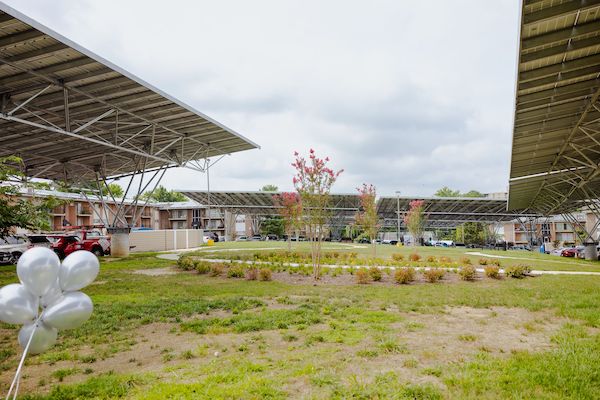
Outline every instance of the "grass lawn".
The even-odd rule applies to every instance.
[[[261,282],[175,271],[173,261],[158,259],[152,254],[141,254],[124,259],[104,259],[96,282],[84,290],[93,300],[96,308],[90,320],[77,330],[60,332],[58,344],[46,353],[28,358],[20,390],[26,399],[273,399],[294,398],[317,399],[466,399],[526,399],[594,399],[600,391],[600,276],[543,276],[534,278],[409,285],[357,285],[291,284],[280,281]],[[0,392],[5,393],[18,361],[17,328],[0,324]],[[14,266],[0,267],[0,286],[16,281]],[[500,253],[528,256],[536,269],[541,269],[549,258],[525,252]],[[239,248],[286,247],[284,242],[234,243]],[[394,252],[411,253],[412,249],[378,246],[379,256],[389,257]],[[421,248],[422,255],[432,252],[462,256],[461,250]],[[589,263],[575,261],[569,268],[593,270]],[[365,254],[371,250],[330,245]]]
[[[444,256],[457,260],[463,257],[469,257],[475,265],[480,258],[491,256],[500,257],[502,266],[506,266],[518,264],[526,264],[537,270],[576,271],[583,271],[600,272],[600,262],[596,262],[573,258],[554,256],[532,251],[508,251],[473,249],[468,249],[459,247],[451,248],[430,247],[424,246],[416,247],[400,247],[388,245],[376,245],[377,258],[390,259],[392,254],[397,253],[403,254],[406,260],[407,256],[416,251],[425,259],[429,256],[439,257]],[[206,247],[199,251],[192,253],[197,255],[213,253],[216,258],[220,254],[227,254],[227,250],[231,250],[231,254],[238,254],[251,253],[257,251],[273,251],[259,249],[287,249],[287,243],[276,241],[265,241],[263,242],[226,242],[216,243],[214,247]],[[355,252],[362,257],[372,257],[372,245],[339,243],[330,243],[324,242],[323,247],[324,251]],[[309,251],[309,244],[305,242],[292,242],[292,250]],[[469,253],[481,253],[485,256],[467,254]]]

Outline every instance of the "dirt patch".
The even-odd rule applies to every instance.
[[[346,271],[342,274],[335,276],[334,277],[330,270],[329,274],[323,274],[319,280],[315,281],[312,277],[296,273],[282,272],[272,273],[273,280],[290,284],[303,285],[326,285],[343,286],[358,285],[356,281],[356,275],[351,275]],[[383,272],[381,281],[372,281],[367,284],[359,286],[367,286],[371,285],[378,286],[392,286],[397,285],[394,279],[393,272],[389,275],[385,272]],[[443,278],[437,283],[442,284],[448,284],[462,282],[457,274],[453,272],[447,271]],[[428,283],[423,276],[421,272],[417,272],[415,281],[410,283],[411,285]],[[477,274],[475,281],[479,281],[488,280],[482,274]]]
[[[324,371],[335,371],[335,375],[341,377],[356,376],[358,380],[368,382],[377,374],[393,371],[402,379],[416,384],[427,382],[443,387],[439,374],[450,364],[466,362],[483,352],[496,356],[507,356],[516,351],[543,351],[553,347],[550,338],[567,320],[553,316],[550,312],[532,312],[524,309],[495,307],[486,309],[466,307],[448,307],[441,312],[433,314],[401,313],[402,321],[390,325],[388,330],[378,337],[369,337],[355,345],[321,342],[306,347],[303,340],[310,335],[330,328],[325,324],[314,325],[303,331],[266,331],[243,334],[198,334],[179,331],[178,324],[154,323],[136,329],[131,336],[136,340],[129,349],[118,352],[105,359],[99,358],[90,363],[89,358],[98,354],[92,347],[83,347],[77,351],[79,360],[59,361],[53,364],[47,363],[26,365],[21,393],[42,393],[48,390],[51,384],[59,382],[53,374],[56,370],[74,369],[74,373],[64,378],[63,383],[80,382],[92,375],[111,371],[134,374],[148,372],[172,378],[174,369],[200,371],[199,367],[222,362],[224,367],[227,359],[242,357],[254,362],[261,359],[290,368],[303,364],[312,364]],[[289,382],[286,388],[292,396],[309,395],[314,388],[308,381],[308,375]],[[4,388],[10,381],[13,371],[4,371],[0,376],[0,382]],[[227,317],[229,312],[211,312],[207,317]],[[285,333],[297,336],[294,342],[284,340]],[[286,307],[288,306],[269,301],[269,307]]]
[[[518,308],[493,307],[488,309],[465,307],[446,307],[443,312],[436,314],[427,314],[409,313],[405,321],[393,325],[396,330],[388,339],[392,343],[396,340],[402,350],[397,354],[390,354],[381,348],[381,344],[374,341],[366,343],[365,347],[378,350],[378,354],[363,363],[358,363],[353,366],[351,372],[364,377],[373,376],[377,374],[392,371],[414,383],[428,382],[444,386],[438,376],[448,364],[469,362],[479,353],[487,353],[494,356],[504,357],[519,351],[540,352],[553,348],[551,338],[568,319],[558,318],[548,312],[533,312]]]

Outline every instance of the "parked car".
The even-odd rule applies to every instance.
[[[257,234],[258,235],[254,235],[249,239],[252,241],[261,241],[263,240],[262,236]]]
[[[272,241],[276,241],[278,240],[278,236],[273,234],[270,234],[266,235],[265,241],[266,240]]]
[[[556,256],[561,256],[562,251],[565,250],[565,247],[562,247],[554,249],[548,253],[551,255]]]
[[[514,245],[509,248],[509,250],[520,250],[531,251],[531,247],[528,245]]]
[[[393,239],[386,239],[382,241],[382,244],[397,245],[398,241],[399,240]]]
[[[29,240],[24,236],[16,235],[14,236],[10,236],[0,239],[0,263],[8,263],[15,264],[19,258],[29,247]]]
[[[248,237],[244,235],[240,236],[239,235],[236,239],[236,241],[247,241],[248,239]]]
[[[50,237],[49,238],[47,234],[29,234],[27,236],[29,243],[29,248],[38,247],[44,247],[50,249],[52,249],[52,243],[57,240],[55,239]]]
[[[103,235],[98,231],[94,230],[82,230],[69,233],[61,234],[52,234],[47,236],[51,242],[51,249],[61,258],[63,258],[78,250],[84,250],[92,252],[98,257],[110,254],[110,238]]]
[[[574,247],[568,247],[570,248],[565,248],[561,251],[560,255],[563,257],[575,257],[577,254],[577,249]]]

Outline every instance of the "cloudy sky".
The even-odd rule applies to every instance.
[[[444,185],[464,191],[475,189],[483,192],[506,191],[509,165],[518,32],[518,1],[504,0],[491,2],[478,0],[433,1],[283,0],[226,1],[72,0],[5,0],[8,4],[196,108],[261,145],[263,149],[231,154],[216,164],[211,172],[211,189],[232,190],[257,190],[265,184],[274,184],[285,190],[292,189],[292,152],[307,153],[312,146],[322,156],[330,156],[334,169],[345,168],[333,191],[352,192],[363,182],[375,184],[380,194],[430,195]],[[164,185],[176,189],[206,189],[205,175],[180,168],[166,173]]]

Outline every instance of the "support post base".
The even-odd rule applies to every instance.
[[[597,247],[598,243],[596,242],[587,242],[584,244],[585,248],[584,252],[586,261],[587,260],[592,260],[597,261],[598,259],[598,254]]]
[[[111,228],[106,228],[111,237],[111,256],[116,257],[128,257],[130,252],[130,239],[129,237],[131,229],[129,228],[120,228],[115,227]]]

